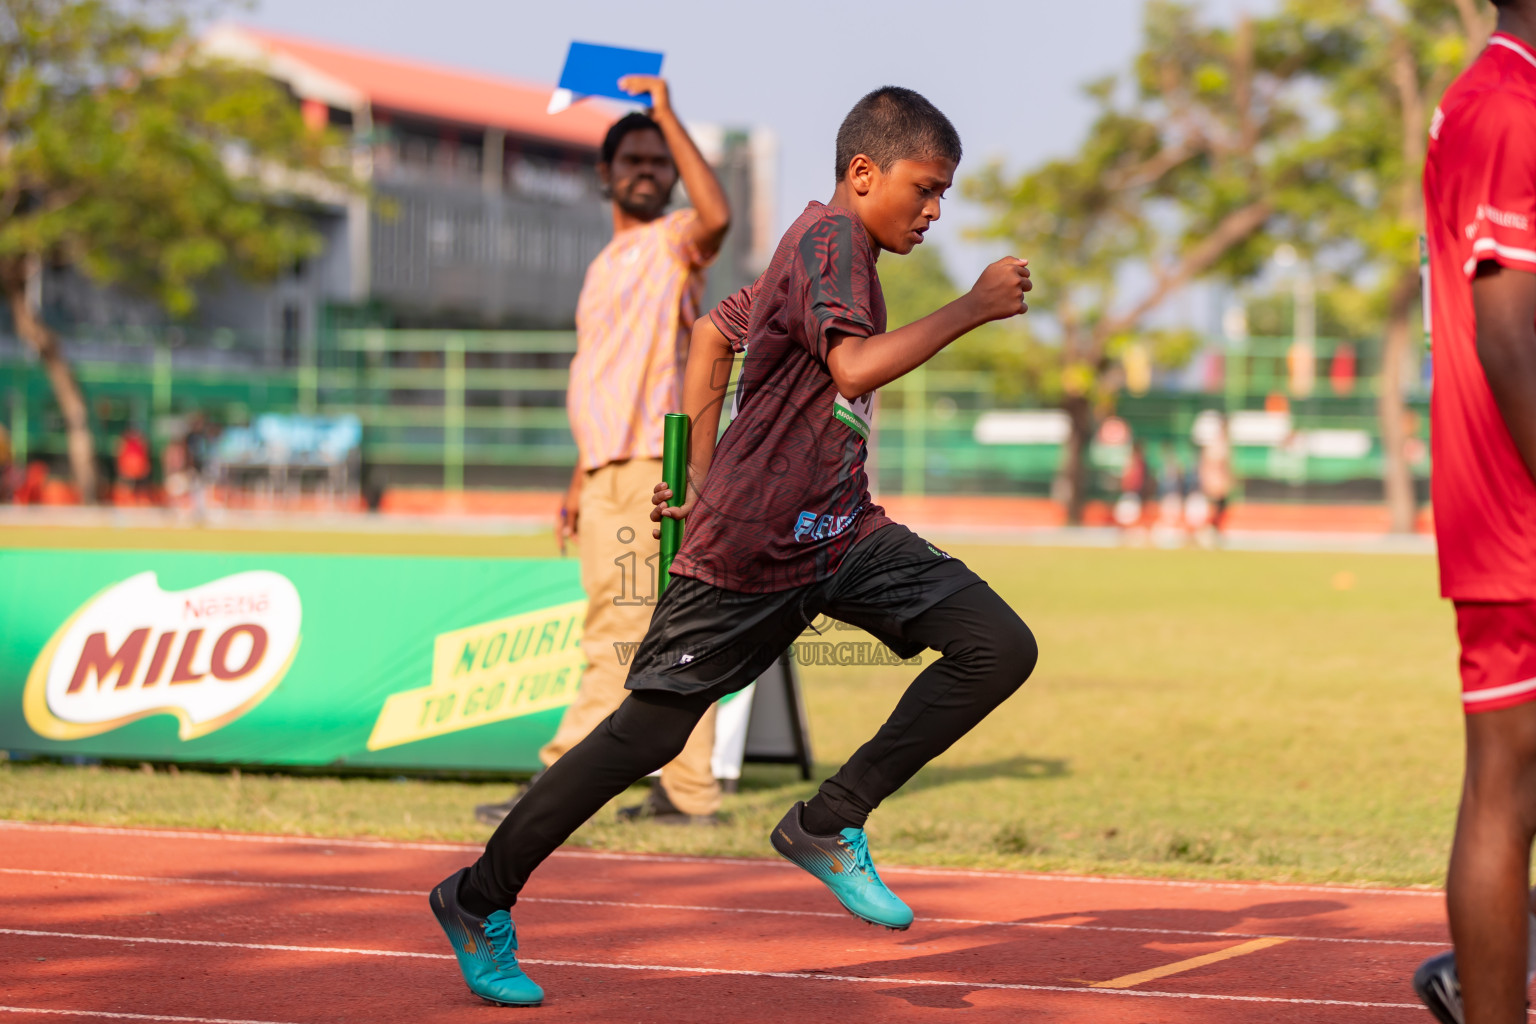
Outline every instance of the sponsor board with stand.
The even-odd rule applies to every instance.
[[[24,754],[203,763],[496,772],[537,770],[539,748],[551,737],[580,683],[585,602],[574,561],[43,550],[0,552],[0,749]],[[809,771],[810,754],[792,665],[787,662],[725,706],[717,742],[716,771],[727,780],[739,777],[741,759],[793,760]]]

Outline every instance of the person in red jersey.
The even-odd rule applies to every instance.
[[[887,86],[860,99],[838,130],[835,190],[829,203],[810,202],[786,233],[763,276],[695,324],[684,377],[683,408],[693,421],[689,495],[674,509],[665,483],[656,487],[651,518],[686,518],[687,532],[645,638],[632,658],[624,703],[531,785],[498,828],[479,861],[439,882],[429,897],[471,990],[494,1002],[529,1006],[543,996],[517,965],[515,931],[508,912],[534,870],[594,812],[675,755],[711,704],[757,679],[820,614],[866,629],[905,660],[931,649],[941,652],[902,693],[889,719],[807,803],[796,803],[770,833],[772,847],[822,882],[858,918],[899,931],[911,925],[912,911],[879,879],[863,826],[872,810],[1021,687],[1039,657],[1034,636],[1015,612],[967,566],[891,520],[870,497],[866,463],[875,394],[981,324],[1022,314],[1031,276],[1024,261],[1007,256],[988,267],[968,294],[912,324],[889,331],[875,261],[881,252],[909,254],[937,218],[961,156],[960,138],[946,117],[915,91]],[[745,352],[732,421],[715,445],[727,382],[740,352]]]
[[[1466,773],[1447,882],[1449,919],[1455,951],[1426,961],[1415,976],[1415,988],[1437,1017],[1448,1024],[1499,1024],[1526,1020],[1529,960],[1529,864],[1536,823],[1536,0],[1496,0],[1499,27],[1482,54],[1448,89],[1432,119],[1424,182],[1429,252],[1434,381],[1432,399],[1433,499],[1443,595],[1455,604],[1466,724]]]

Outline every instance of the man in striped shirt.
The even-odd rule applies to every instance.
[[[703,296],[704,271],[718,252],[729,224],[730,208],[717,179],[671,107],[667,82],[654,76],[629,76],[619,84],[631,93],[651,95],[651,114],[630,113],[612,126],[603,142],[599,172],[610,199],[615,235],[588,268],[576,311],[578,351],[571,365],[567,409],[580,456],[556,524],[561,541],[579,540],[582,581],[589,600],[583,645],[588,662],[575,703],[567,708],[556,736],[539,753],[547,768],[617,708],[626,694],[627,658],[646,634],[657,597],[658,546],[649,517],[652,489],[662,477],[663,414],[680,410],[682,364]],[[703,718],[682,753],[664,768],[648,802],[623,814],[677,823],[713,822],[721,795],[711,767],[715,716]],[[477,807],[477,818],[488,824],[500,823],[522,792],[505,803]],[[679,178],[693,207],[666,212]]]

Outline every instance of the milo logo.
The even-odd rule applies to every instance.
[[[156,713],[176,716],[183,741],[208,734],[251,710],[281,682],[299,645],[302,610],[298,592],[287,578],[270,570],[238,573],[185,591],[162,591],[154,572],[144,572],[112,586],[86,603],[56,632],[31,668],[23,700],[26,722],[38,735],[62,741],[90,737]]]

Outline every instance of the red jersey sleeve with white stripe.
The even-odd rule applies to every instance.
[[[1494,92],[1483,98],[1477,114],[1467,126],[1459,145],[1464,147],[1458,158],[1467,165],[1460,213],[1470,253],[1461,270],[1471,278],[1478,262],[1491,261],[1515,269],[1536,273],[1536,124],[1531,120],[1536,111],[1531,98],[1514,93]]]
[[[1489,388],[1476,347],[1477,331],[1471,284],[1480,262],[1493,262],[1512,271],[1536,273],[1536,51],[1515,38],[1498,33],[1478,60],[1448,89],[1432,122],[1424,179],[1429,258],[1434,387],[1431,402],[1432,494],[1443,595],[1461,601],[1536,601],[1536,485],[1520,457]]]

